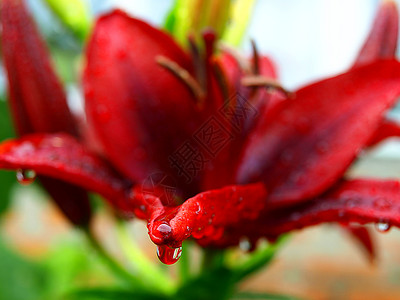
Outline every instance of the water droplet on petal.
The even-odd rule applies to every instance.
[[[375,224],[375,227],[378,232],[383,233],[388,232],[390,230],[391,226],[391,224],[387,222],[379,222]]]
[[[182,247],[172,248],[168,246],[164,245],[161,245],[157,246],[157,255],[160,261],[163,263],[167,265],[171,265],[177,262],[178,261],[182,254]]]
[[[160,234],[164,235],[167,235],[171,233],[172,230],[170,225],[166,223],[164,223],[160,224],[157,228],[157,230]]]
[[[18,182],[23,185],[28,185],[32,183],[35,179],[36,177],[36,172],[32,170],[20,169],[16,171],[16,177]]]

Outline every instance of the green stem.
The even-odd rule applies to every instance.
[[[271,261],[274,257],[277,251],[288,239],[288,235],[284,235],[277,240],[274,244],[266,246],[261,249],[257,250],[253,253],[252,253],[251,257],[241,264],[240,264],[231,268],[234,273],[234,278],[235,282],[239,282],[248,275],[255,273],[261,269]]]
[[[178,263],[180,282],[182,283],[186,281],[187,279],[191,277],[190,270],[190,250],[191,246],[192,246],[190,241],[186,241],[183,246],[185,250],[182,255]]]
[[[125,269],[116,261],[111,257],[98,240],[95,236],[88,228],[84,228],[83,231],[87,239],[92,247],[103,261],[109,268],[112,271],[121,279],[127,283],[142,290],[146,288],[139,278],[137,278],[132,274]]]
[[[223,265],[224,261],[224,256],[225,252],[221,250],[209,249],[211,248],[205,248],[203,251],[203,258],[201,272],[212,269],[215,269]]]
[[[170,294],[174,292],[175,288],[175,284],[174,283],[167,274],[150,261],[137,245],[133,245],[133,241],[128,232],[125,225],[122,220],[117,220],[117,233],[118,237],[122,250],[131,263],[135,269],[138,275],[153,288],[157,289],[166,294]]]

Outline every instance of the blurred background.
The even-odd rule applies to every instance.
[[[54,206],[48,201],[47,196],[36,184],[25,186],[17,184],[14,173],[0,172],[0,300],[54,299],[72,286],[109,283],[113,280],[78,232],[70,227]],[[348,68],[367,34],[379,2],[378,0],[259,0],[256,5],[247,32],[240,47],[246,54],[250,49],[250,38],[254,39],[262,53],[270,55],[277,64],[282,84],[291,90],[312,81],[338,73]],[[358,246],[339,227],[331,225],[308,229],[292,235],[272,265],[262,273],[251,278],[243,284],[243,289],[290,294],[307,299],[400,299],[400,237],[400,232],[393,228],[387,233],[374,236],[379,248],[378,258],[375,264],[370,264]],[[81,51],[79,44],[69,35],[41,0],[28,0],[29,4],[42,31],[49,43],[59,72],[67,87],[71,104],[77,112],[82,109],[79,89],[75,84],[74,72],[76,55]],[[400,177],[400,145],[395,138],[362,156],[348,176],[362,176]],[[173,0],[93,0],[87,2],[93,14],[98,15],[115,7],[121,7],[135,16],[161,26],[172,4]],[[114,229],[108,209],[101,209],[95,222],[98,233],[111,252],[124,259],[118,244],[118,232]],[[149,259],[156,259],[155,248],[149,241],[144,224],[134,224],[128,230],[133,240],[147,249]],[[13,133],[8,117],[6,103],[0,100],[0,139],[11,137]],[[5,81],[2,75],[0,82],[0,91],[4,100]],[[397,109],[389,116],[400,119]]]

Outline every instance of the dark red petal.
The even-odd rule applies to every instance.
[[[202,246],[224,248],[237,245],[243,237],[255,244],[259,238],[265,237],[273,239],[280,235],[294,230],[329,222],[337,222],[343,225],[355,227],[356,223],[363,225],[369,223],[377,223],[382,225],[382,228],[389,229],[391,225],[400,226],[400,182],[394,181],[361,180],[344,181],[340,183],[329,192],[313,201],[286,209],[281,209],[272,211],[268,210],[261,213],[257,220],[245,223],[237,224],[226,229],[225,234],[220,240],[209,240],[205,239],[200,241]],[[364,246],[369,250],[368,242],[363,238]]]
[[[398,37],[398,12],[396,2],[390,0],[388,1],[382,1],[368,37],[359,53],[355,63],[354,63],[353,67],[355,67],[374,62],[379,59],[394,58],[396,53]]]
[[[43,176],[39,176],[40,182],[66,217],[74,224],[78,226],[86,226],[90,221],[92,215],[91,208],[88,196],[88,193],[84,190],[74,185],[49,177]]]
[[[279,92],[270,92],[263,88],[250,88],[242,85],[241,80],[245,75],[251,73],[250,61],[245,60],[232,51],[223,51],[221,55],[217,57],[219,63],[227,80],[229,88],[229,98],[225,101],[224,110],[219,110],[224,114],[216,116],[219,122],[227,131],[225,141],[231,140],[217,154],[207,166],[205,170],[204,178],[202,186],[202,190],[216,189],[229,184],[235,181],[235,171],[237,162],[246,138],[260,117],[269,116],[271,111],[276,111],[277,104],[283,99]],[[272,61],[267,57],[264,56],[259,58],[258,67],[260,74],[270,78],[275,78],[276,72]]]
[[[365,252],[370,262],[372,263],[375,261],[376,257],[376,247],[372,238],[372,232],[365,227],[357,226],[344,226],[343,228],[358,242]]]
[[[178,247],[183,241],[191,236],[196,239],[205,238],[216,240],[220,239],[224,232],[225,227],[235,224],[245,224],[245,222],[257,218],[264,205],[267,193],[262,183],[240,186],[229,186],[221,189],[209,191],[199,194],[194,197],[187,200],[181,205],[177,207],[166,207],[160,210],[156,210],[152,215],[148,225],[150,237],[155,244],[166,244],[172,247]]]
[[[371,138],[368,143],[368,146],[373,146],[379,143],[388,138],[393,137],[400,137],[400,124],[395,121],[389,120],[384,120],[380,125]]]
[[[287,96],[282,93],[281,91],[273,90],[259,89],[258,99],[254,105],[256,106],[260,113],[260,120],[272,118],[281,108],[281,107],[287,99]],[[268,78],[274,79],[278,79],[278,74],[274,63],[270,57],[264,56],[260,56],[259,62],[260,74]]]
[[[264,120],[253,133],[242,158],[241,165],[238,171],[238,182],[243,183],[263,180],[271,194],[268,199],[271,206],[283,206],[297,203],[316,196],[323,192],[339,179],[360,150],[368,141],[380,123],[386,110],[393,104],[400,93],[400,63],[391,60],[378,62],[367,66],[354,69],[344,74],[315,83],[298,90],[294,99],[287,102],[286,106],[276,115],[268,120]]]
[[[17,139],[6,141],[0,144],[0,168],[7,169],[30,169],[35,171],[39,175],[43,175],[65,181],[91,191],[97,192],[112,202],[112,204],[119,205],[119,201],[122,201],[126,195],[125,191],[126,185],[104,162],[97,157],[87,152],[83,146],[78,141],[72,137],[64,134],[33,134]]]
[[[67,105],[66,98],[62,86],[53,70],[45,43],[42,39],[33,21],[24,6],[21,0],[3,0],[1,9],[3,56],[7,72],[8,82],[9,101],[15,126],[19,135],[37,132],[67,132],[77,136],[77,130],[72,116]],[[91,215],[90,207],[87,193],[83,190],[65,183],[40,177],[42,183],[69,220],[76,225],[86,225]]]
[[[21,0],[3,0],[1,7],[2,37],[3,56],[9,83],[9,93],[14,122],[20,135],[35,132],[67,132],[71,134],[77,134],[72,115],[69,111],[63,89],[49,61],[49,54],[44,42],[41,38],[31,18],[27,12]]]
[[[240,66],[238,60],[229,52],[225,51],[224,50],[218,58],[222,69],[223,69],[227,79],[229,83],[234,89],[238,91],[240,88],[240,79],[243,75],[243,71]]]
[[[400,226],[400,181],[374,180],[361,180],[344,181],[331,191],[319,198],[315,199],[312,203],[288,210],[283,210],[279,212],[271,213],[262,220],[257,226],[265,235],[278,235],[290,231],[314,225],[325,222],[338,222],[345,224],[360,223],[358,224],[376,223],[387,224],[387,229],[391,226]]]
[[[98,20],[88,47],[87,56],[87,64],[84,76],[86,99],[86,110],[89,120],[109,157],[118,169],[134,181],[140,182],[158,169],[170,174],[171,168],[168,158],[175,151],[190,137],[194,130],[198,129],[196,100],[187,87],[176,77],[156,63],[156,57],[162,55],[175,62],[181,67],[192,73],[192,68],[190,60],[186,53],[165,33],[139,20],[130,17],[120,11],[114,11]]]

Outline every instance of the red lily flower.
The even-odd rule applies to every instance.
[[[88,46],[83,82],[88,123],[102,147],[101,153],[94,152],[83,139],[68,128],[74,126],[58,83],[51,69],[41,41],[20,0],[2,0],[3,46],[10,87],[10,97],[15,120],[22,138],[0,143],[0,168],[25,169],[101,194],[121,214],[147,220],[150,238],[159,246],[159,255],[165,263],[171,263],[179,259],[181,243],[190,236],[206,247],[225,247],[237,245],[243,236],[254,242],[261,237],[274,238],[283,233],[323,222],[400,225],[398,205],[399,182],[367,179],[345,180],[343,174],[362,149],[387,136],[378,132],[385,126],[385,112],[394,105],[400,93],[400,63],[393,59],[397,37],[397,10],[393,3],[386,1],[381,7],[370,35],[354,66],[343,74],[314,83],[289,94],[276,83],[276,73],[270,60],[255,53],[251,62],[243,61],[228,52],[221,56],[214,54],[214,37],[212,33],[204,33],[204,52],[190,39],[190,53],[186,53],[165,33],[120,11],[109,13],[98,20]],[[351,229],[373,252],[366,231]],[[77,206],[83,204],[78,198],[63,199]],[[154,180],[157,174],[161,174],[161,180]],[[163,178],[175,183],[164,183]]]

